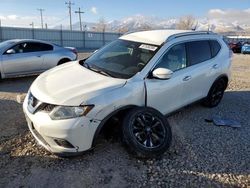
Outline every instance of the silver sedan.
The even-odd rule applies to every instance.
[[[77,60],[77,53],[75,48],[65,47],[65,48],[54,44],[38,40],[26,40],[16,39],[12,40],[5,41],[0,43],[0,78],[6,78],[34,74],[38,74],[46,70],[69,61]]]

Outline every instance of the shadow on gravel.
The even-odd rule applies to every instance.
[[[0,85],[0,92],[4,92],[19,93],[27,93],[28,90],[32,83],[36,78],[38,76],[33,76],[29,77],[25,77],[15,78],[5,79],[1,80]]]

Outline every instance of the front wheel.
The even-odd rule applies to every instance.
[[[131,152],[140,158],[151,158],[158,157],[164,153],[169,147],[171,143],[172,137],[171,127],[169,125],[165,117],[161,113],[156,110],[152,108],[138,107],[131,110],[126,116],[123,121],[122,129],[123,135],[123,140],[126,145]]]

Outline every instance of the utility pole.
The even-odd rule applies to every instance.
[[[3,37],[2,36],[2,22],[0,18],[0,42],[1,42]]]
[[[79,6],[79,10],[74,12],[77,14],[79,14],[80,30],[81,31],[82,31],[82,27],[81,14],[84,14],[83,10],[82,12]]]
[[[74,5],[74,3],[73,3],[69,0],[69,1],[64,3],[67,5],[69,6],[67,6],[69,10],[70,22],[70,30],[72,30],[72,22],[71,13],[71,9],[72,5]]]
[[[32,22],[32,23],[28,25],[32,26],[32,39],[36,38],[35,37],[34,28],[34,22]]]
[[[41,22],[41,26],[43,30],[43,13],[44,9],[40,9],[42,8],[36,10],[40,11]]]
[[[30,25],[32,28],[33,30],[34,28],[34,23],[33,21]]]

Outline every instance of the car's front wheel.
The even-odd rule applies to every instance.
[[[143,158],[151,158],[158,157],[164,153],[169,147],[171,143],[172,137],[171,127],[169,125],[165,117],[161,113],[156,110],[152,108],[138,107],[131,110],[126,116],[123,121],[122,129],[123,133],[123,140],[126,145],[130,151],[138,157]]]

